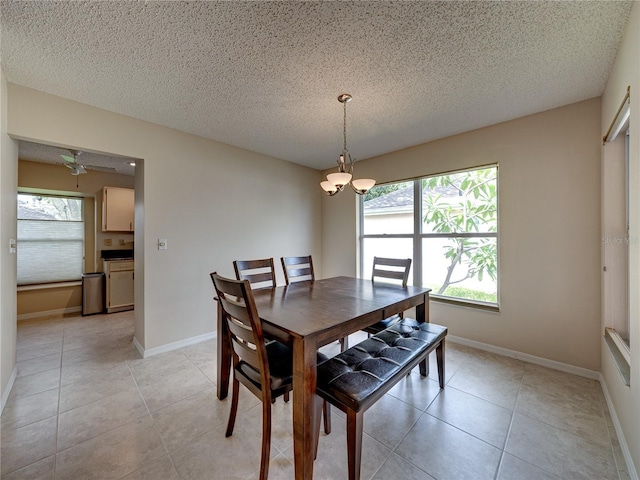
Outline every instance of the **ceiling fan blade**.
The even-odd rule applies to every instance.
[[[117,173],[117,168],[113,167],[107,167],[91,165],[84,165],[84,168],[91,170],[99,171],[109,173]]]
[[[76,163],[76,161],[74,157],[67,155],[62,154],[60,155],[66,162],[71,163]]]

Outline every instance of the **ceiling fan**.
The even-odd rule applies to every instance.
[[[60,155],[65,162],[66,163],[62,164],[71,170],[71,174],[75,176],[87,173],[87,169],[112,173],[116,173],[117,169],[113,167],[107,167],[92,165],[84,165],[78,162],[77,157],[83,152],[78,150],[68,150],[73,156],[62,154]]]

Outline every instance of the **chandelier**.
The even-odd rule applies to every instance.
[[[344,190],[345,185],[349,184],[356,193],[360,195],[364,194],[375,185],[375,180],[371,179],[352,179],[353,173],[353,167],[355,163],[347,149],[346,120],[346,104],[353,99],[350,94],[342,94],[338,96],[338,101],[342,103],[344,112],[343,119],[343,149],[337,161],[338,165],[338,172],[327,174],[327,180],[321,182],[320,186],[330,197]]]

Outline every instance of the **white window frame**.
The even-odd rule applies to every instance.
[[[443,295],[430,294],[431,299],[445,303],[467,306],[494,311],[499,311],[500,291],[499,234],[499,207],[498,209],[498,232],[484,232],[480,233],[470,232],[446,234],[440,233],[422,233],[423,224],[422,199],[422,181],[429,178],[495,167],[498,174],[498,163],[434,174],[422,177],[387,183],[389,184],[413,182],[414,197],[413,208],[413,233],[399,234],[364,234],[364,196],[359,197],[358,219],[359,237],[358,241],[359,251],[359,276],[363,278],[365,266],[363,258],[364,252],[364,240],[369,239],[413,239],[412,281],[414,286],[422,286],[423,251],[422,244],[425,238],[495,238],[497,246],[497,277],[496,281],[497,291],[497,297],[496,302],[486,302]],[[499,206],[499,191],[496,197],[496,202]]]
[[[625,250],[624,269],[625,295],[624,314],[619,318],[607,318],[606,311],[604,317],[604,339],[616,363],[620,373],[626,385],[630,384],[631,348],[631,323],[629,303],[630,299],[630,278],[633,268],[629,261],[630,194],[631,188],[629,169],[630,163],[630,120],[630,86],[625,95],[606,134],[603,138],[603,145],[615,141],[619,135],[624,135],[624,169],[625,217],[625,235],[624,242]],[[615,327],[624,328],[626,332],[619,331]],[[608,269],[605,264],[604,268],[605,276]],[[607,298],[603,298],[604,302],[608,302]],[[620,323],[624,321],[624,327]],[[602,239],[606,241],[612,239]]]
[[[17,195],[25,195],[64,198],[77,200],[81,200],[81,220],[71,222],[80,224],[81,236],[81,255],[79,259],[80,264],[79,274],[76,279],[69,276],[61,276],[57,278],[50,276],[43,276],[30,281],[20,281],[20,248],[35,240],[26,240],[20,237],[20,222],[31,222],[35,220],[18,218],[18,236],[17,240],[18,258],[18,286],[21,290],[41,286],[54,286],[76,282],[81,280],[84,269],[86,232],[85,231],[84,211],[85,207],[84,196],[60,193],[60,194],[45,193],[23,190],[19,190]],[[56,259],[53,259],[42,267],[43,269],[50,268]],[[41,220],[44,222],[67,222],[64,220]]]

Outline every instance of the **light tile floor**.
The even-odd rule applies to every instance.
[[[259,400],[243,389],[233,437],[224,438],[230,400],[218,401],[215,394],[215,344],[213,340],[142,360],[133,346],[133,312],[115,314],[20,322],[18,326],[18,375],[1,419],[1,477],[6,480],[29,479],[85,480],[90,479],[255,479],[258,473],[261,415]],[[430,378],[421,378],[416,370],[393,389],[365,414],[362,478],[379,480],[464,479],[629,479],[599,382],[447,342],[446,350],[446,389],[439,391],[433,357]],[[345,424],[342,413],[333,408],[333,431],[329,437],[322,433],[314,478],[334,480],[347,477]],[[274,407],[270,479],[293,479],[291,417],[291,404],[278,400]],[[330,354],[338,353],[338,343],[324,348]]]

